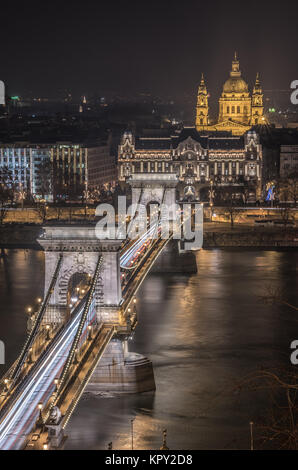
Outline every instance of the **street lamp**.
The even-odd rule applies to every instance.
[[[42,413],[43,404],[41,403],[38,404],[39,414],[38,419],[36,423],[37,426],[41,426],[43,429],[44,423]]]
[[[166,438],[167,440],[167,429],[164,429],[163,432],[163,443],[160,449],[161,450],[169,450],[168,446],[167,445]]]
[[[23,187],[22,183],[20,183],[20,187],[19,196],[21,200],[22,207],[22,211],[24,209],[24,205],[25,193],[23,189]]]
[[[9,379],[5,378],[4,381],[5,389],[4,390],[6,394],[9,390],[8,386],[9,382]]]
[[[46,326],[46,332],[47,332],[46,336],[46,340],[49,341],[50,339],[50,326],[48,323]]]
[[[254,423],[252,421],[248,424],[250,424],[250,450],[254,450],[254,444],[253,431],[253,427]]]
[[[134,436],[133,429],[133,425],[135,418],[131,419],[131,450],[134,450],[134,444],[133,440]]]
[[[92,326],[90,325],[88,325],[88,340],[90,340],[91,342],[92,338]]]

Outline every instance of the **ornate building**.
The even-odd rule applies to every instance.
[[[205,130],[214,131],[231,131],[233,135],[242,135],[250,129],[254,125],[263,124],[267,123],[264,116],[263,95],[258,73],[252,95],[250,95],[247,83],[242,77],[239,65],[239,61],[235,52],[230,76],[223,86],[223,90],[219,102],[219,109],[218,122],[214,124],[210,123],[209,118],[208,94],[203,74],[199,85],[196,112],[196,129],[199,131]]]
[[[245,191],[251,200],[259,199],[261,190],[262,160],[262,148],[259,142],[259,137],[254,131],[249,131],[241,136],[233,136],[229,133],[198,132],[195,128],[184,128],[180,133],[166,137],[146,137],[136,136],[129,132],[125,132],[121,140],[118,151],[118,161],[119,181],[123,183],[134,173],[148,173],[176,174],[179,179],[178,189],[180,198],[191,196],[194,198],[207,201],[211,184],[218,188],[232,187],[236,196],[241,198]]]

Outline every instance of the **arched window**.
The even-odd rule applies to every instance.
[[[230,106],[227,106],[227,112],[229,115],[230,111]]]
[[[240,114],[240,106],[237,106],[237,113]]]
[[[236,113],[235,112],[235,106],[232,106],[232,114]]]

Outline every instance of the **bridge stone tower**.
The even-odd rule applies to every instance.
[[[64,322],[67,318],[67,295],[70,279],[75,273],[88,274],[93,277],[99,256],[103,257],[103,265],[100,272],[95,290],[95,302],[97,318],[99,322],[114,324],[119,327],[121,311],[122,295],[120,277],[120,247],[123,240],[100,240],[96,237],[95,226],[77,225],[44,226],[44,233],[39,237],[38,241],[45,251],[45,293],[48,290],[60,256],[63,253],[61,265],[56,283],[43,321],[48,324]],[[154,375],[151,360],[139,354],[128,352],[127,347],[126,334],[124,329],[124,334],[116,334],[107,346],[99,364],[94,371],[86,389],[92,392],[107,391],[131,393],[150,391],[155,389]]]
[[[44,319],[45,323],[57,323],[64,322],[68,313],[67,296],[70,278],[77,273],[93,276],[98,258],[101,254],[103,261],[103,267],[100,273],[95,290],[95,298],[98,321],[113,323],[118,323],[119,307],[122,298],[120,276],[119,250],[122,240],[102,240],[96,239],[95,226],[64,225],[50,226],[44,226],[44,231],[38,240],[45,253],[45,292],[47,292],[56,267],[60,254],[63,254],[62,262],[56,283],[51,296]]]
[[[156,202],[160,204],[162,203],[169,207],[174,207],[176,203],[176,189],[179,179],[175,173],[168,173],[164,174],[160,173],[134,173],[129,177],[128,182],[131,186],[132,190],[132,204],[136,204],[139,203],[145,206],[150,203]],[[174,211],[171,217],[175,218]]]

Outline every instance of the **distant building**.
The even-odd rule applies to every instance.
[[[298,164],[296,152],[298,145],[298,130],[289,128],[277,128],[266,126],[257,126],[253,129],[259,134],[262,147],[263,161],[263,185],[265,186],[270,182],[276,181],[280,176],[284,177],[287,173],[295,171],[295,163]]]
[[[281,145],[280,150],[280,176],[283,178],[295,172],[298,172],[298,144],[296,145]]]
[[[211,184],[221,187],[232,186],[236,192],[241,192],[245,186],[249,186],[255,198],[260,198],[261,194],[262,168],[262,148],[259,142],[259,138],[256,132],[249,131],[242,136],[233,136],[227,133],[198,132],[195,128],[185,128],[174,136],[162,137],[136,136],[129,132],[124,133],[118,151],[118,172],[120,182],[125,182],[134,173],[176,173],[179,178],[179,188],[180,196],[190,191],[198,198],[205,199]]]
[[[102,142],[96,141],[88,143],[59,142],[51,146],[51,160],[55,169],[60,170],[59,174],[63,179],[63,183],[67,184],[72,181],[75,183],[87,185],[89,189],[98,188],[107,185],[115,185],[117,178],[117,174],[115,158],[111,153],[111,139]]]
[[[231,131],[233,135],[242,135],[250,129],[254,125],[265,124],[266,120],[264,116],[263,95],[258,73],[252,95],[250,93],[247,84],[240,74],[239,61],[235,52],[235,57],[232,63],[232,68],[230,76],[223,86],[223,90],[219,102],[219,110],[218,121],[215,123],[210,123],[209,117],[208,94],[203,74],[198,90],[196,113],[196,129],[199,131]]]
[[[111,153],[111,139],[106,140],[108,141],[88,143],[59,142],[53,143],[34,144],[27,142],[23,142],[12,144],[0,144],[0,167],[6,167],[12,172],[12,177],[16,184],[29,193],[34,197],[38,197],[42,194],[41,185],[41,171],[42,165],[48,164],[47,174],[49,181],[48,186],[50,193],[45,195],[46,199],[51,199],[55,191],[59,191],[61,196],[63,193],[63,188],[68,189],[70,185],[77,187],[88,189],[97,189],[110,186],[114,186],[117,180],[117,172],[115,158]]]
[[[0,167],[6,167],[11,173],[15,184],[32,195],[36,195],[40,194],[38,176],[39,178],[39,168],[45,163],[50,161],[50,149],[48,145],[35,145],[24,142],[25,143],[7,144],[0,144]]]

